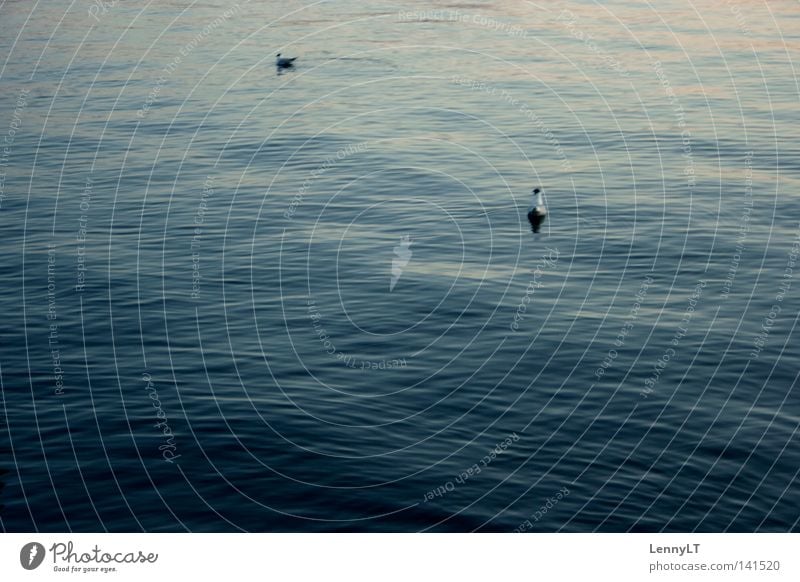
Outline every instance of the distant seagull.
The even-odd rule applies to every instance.
[[[543,200],[543,196],[539,188],[536,188],[532,191],[536,198],[529,208],[527,216],[529,221],[530,222],[534,233],[538,233],[541,225],[545,220],[547,213]]]
[[[293,67],[293,63],[297,57],[289,58],[282,58],[280,53],[278,53],[276,59],[276,65],[279,69],[284,68],[288,68]]]

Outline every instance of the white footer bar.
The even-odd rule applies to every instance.
[[[466,581],[567,580],[661,581],[682,580],[800,580],[800,534],[42,534],[0,534],[0,580],[117,580],[219,580],[231,582],[255,580],[349,582],[417,581],[440,580]]]

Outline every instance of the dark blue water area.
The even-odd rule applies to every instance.
[[[777,39],[776,23],[798,23],[790,3],[770,3],[776,18],[754,9],[745,35],[722,6],[704,14],[717,43],[693,19],[669,29],[658,15],[695,14],[679,0],[652,9],[610,2],[628,29],[587,5],[565,5],[577,19],[566,27],[560,9],[506,4],[448,7],[492,16],[529,34],[509,34],[475,23],[400,16],[397,5],[326,2],[289,15],[273,3],[251,2],[190,46],[186,45],[225,9],[206,4],[173,20],[185,7],[169,2],[143,10],[121,4],[88,30],[84,12],[59,2],[47,7],[3,6],[1,47],[11,57],[1,72],[0,129],[2,173],[0,283],[0,526],[4,531],[611,532],[796,532],[800,523],[797,376],[798,149],[793,131],[798,91],[790,56],[798,41]],[[534,185],[543,188],[548,217],[535,235],[526,216]],[[274,53],[300,55],[295,70],[275,72]],[[593,45],[575,36],[578,29],[592,34]]]

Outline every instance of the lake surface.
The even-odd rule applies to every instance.
[[[1,187],[0,326],[0,526],[5,531],[795,531],[800,530],[798,341],[800,226],[800,147],[797,140],[800,13],[796,1],[533,2],[244,2],[86,2],[5,2],[0,5],[0,81]],[[534,186],[543,188],[549,217],[536,235],[525,217]],[[299,57],[293,70],[275,71],[278,53]]]

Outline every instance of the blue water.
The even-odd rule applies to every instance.
[[[2,255],[0,363],[0,526],[5,531],[785,531],[800,529],[798,356],[800,147],[796,138],[800,13],[796,1],[716,2],[408,2],[184,2],[6,2],[0,5],[0,137]],[[549,217],[536,235],[525,216],[534,185],[543,187]],[[277,53],[300,57],[294,70],[275,71]]]

